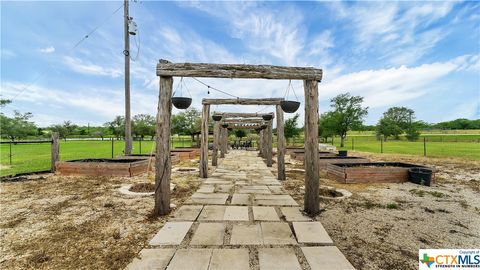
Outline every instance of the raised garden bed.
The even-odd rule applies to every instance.
[[[152,158],[151,163],[153,167],[151,168],[154,168],[155,162],[155,153],[151,154],[153,155],[147,154],[133,154],[125,156],[119,157],[121,159],[147,159],[147,161],[150,157]],[[171,160],[172,164],[177,164],[181,161],[180,160],[178,153],[171,153]]]
[[[327,176],[342,183],[400,183],[408,181],[408,170],[413,167],[428,168],[424,166],[406,163],[396,162],[376,162],[374,163],[350,163],[352,164],[341,163],[327,164]]]
[[[304,158],[305,154],[304,149],[299,149],[301,150],[296,150],[292,151],[290,155],[292,159],[298,160],[300,161],[304,161]],[[338,154],[334,152],[324,151],[319,151],[319,157],[336,157],[337,155]]]
[[[181,160],[188,160],[196,158],[200,156],[200,149],[194,148],[174,148],[176,149],[172,149],[171,152],[172,154],[176,154],[180,159]]]
[[[341,164],[362,163],[366,163],[370,162],[370,160],[366,158],[360,157],[348,157],[337,156],[333,157],[327,156],[320,156],[319,159],[319,168],[322,169],[326,169],[328,164]]]
[[[77,176],[127,176],[129,177],[141,174],[147,172],[148,164],[148,160],[144,158],[117,158],[115,159],[85,159],[66,161],[61,161],[56,163],[56,173],[60,175]]]

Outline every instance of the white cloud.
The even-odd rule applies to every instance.
[[[41,53],[48,54],[55,52],[55,48],[52,46],[48,46],[50,47],[43,48],[39,50]]]
[[[444,62],[439,62],[412,67],[408,67],[404,66],[386,69],[370,70],[365,70],[344,75],[337,78],[327,83],[320,85],[320,93],[331,97],[340,93],[348,92],[365,97],[365,104],[371,108],[384,107],[402,103],[416,98],[435,90],[434,84],[443,77],[451,73],[462,70],[471,68],[476,64],[475,59],[479,59],[477,55],[466,55]]]
[[[6,49],[0,49],[0,54],[1,58],[7,60],[5,59],[10,59],[16,57],[16,53],[10,50]]]
[[[98,65],[81,60],[81,59],[68,56],[65,56],[63,59],[64,64],[74,71],[79,73],[91,75],[105,76],[109,76],[113,78],[117,78],[124,73],[118,68],[109,68]]]
[[[338,19],[349,21],[347,24],[351,29],[354,36],[355,44],[352,44],[353,48],[360,54],[370,51],[396,65],[405,65],[412,64],[430,51],[436,44],[442,40],[449,34],[448,25],[436,26],[434,23],[449,14],[455,4],[452,0],[442,2],[364,2],[352,4],[347,9],[346,4],[336,2],[330,6],[331,9],[337,11],[349,10],[349,16],[346,16],[341,12],[337,15]]]

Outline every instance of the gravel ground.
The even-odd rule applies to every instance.
[[[123,269],[137,254],[161,227],[167,217],[155,218],[150,216],[154,204],[153,197],[131,197],[120,194],[117,190],[121,185],[154,181],[153,176],[145,176],[131,178],[111,177],[92,178],[76,177],[63,177],[51,175],[31,176],[28,181],[5,183],[1,183],[0,198],[0,241],[1,245],[0,260],[0,269]],[[172,195],[172,202],[178,206],[196,190],[200,183],[194,173],[174,173],[171,181],[177,185]],[[194,166],[192,162],[180,166]]]
[[[427,159],[409,156],[389,155],[376,155],[360,153],[354,153],[355,156],[366,156],[376,161],[401,161],[427,165],[437,170],[435,182],[430,188],[411,183],[393,184],[341,184],[325,178],[325,173],[321,173],[321,184],[345,189],[353,193],[352,197],[339,201],[321,200],[322,213],[318,217],[338,247],[357,269],[418,269],[418,248],[479,248],[480,236],[480,162],[457,159]],[[297,169],[304,166],[296,161],[288,160],[287,169],[287,180],[283,185],[299,203],[303,205],[304,174]]]

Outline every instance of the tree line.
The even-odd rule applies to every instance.
[[[392,107],[385,111],[377,124],[372,126],[364,125],[364,119],[368,113],[368,107],[363,107],[363,97],[344,93],[330,99],[330,111],[322,114],[319,119],[319,136],[324,139],[334,136],[339,136],[343,147],[348,130],[374,130],[379,139],[399,139],[400,136],[405,135],[407,139],[412,141],[417,140],[420,134],[419,130],[432,129],[480,129],[480,120],[458,119],[452,121],[429,124],[423,121],[416,120],[415,113],[412,109],[405,107]],[[22,113],[14,110],[14,115],[9,117],[0,112],[0,137],[12,140],[24,139],[28,137],[48,137],[53,132],[58,132],[61,138],[74,137],[116,138],[123,139],[124,135],[125,122],[123,116],[117,116],[111,121],[105,123],[101,126],[85,126],[77,125],[69,121],[47,127],[39,127],[30,119],[34,116],[30,112]],[[201,112],[193,107],[172,116],[171,123],[172,134],[195,136],[200,130],[201,122]],[[156,129],[156,117],[146,114],[133,115],[132,122],[132,135],[138,139],[154,138]],[[297,114],[285,121],[285,136],[287,140],[299,136],[303,128],[298,128],[299,115]],[[249,132],[233,130],[231,133],[241,138],[247,136]],[[1,108],[12,101],[0,98]],[[213,129],[213,121],[210,121],[210,129]]]

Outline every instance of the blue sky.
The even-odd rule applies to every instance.
[[[155,74],[155,66],[159,59],[167,59],[173,62],[197,62],[263,64],[318,67],[324,70],[324,78],[319,86],[320,112],[328,111],[329,100],[337,94],[347,92],[365,97],[365,105],[370,108],[366,123],[375,124],[383,112],[392,106],[406,106],[415,110],[417,118],[429,122],[435,122],[463,118],[480,118],[480,2],[470,2],[221,2],[184,1],[178,2],[130,1],[130,14],[138,25],[138,36],[131,39],[131,56],[136,57],[139,44],[138,58],[131,63],[132,114],[145,113],[156,115],[158,92],[158,79]],[[98,2],[9,2],[1,1],[1,98],[13,98],[15,102],[1,110],[9,116],[14,110],[31,111],[37,124],[44,126],[69,120],[79,124],[101,124],[124,112],[123,63],[123,9],[112,15],[123,3],[118,1]],[[209,84],[240,97],[283,97],[289,81],[212,79],[200,79]],[[206,87],[190,79],[185,79],[185,84],[193,98],[193,106],[200,108],[201,98],[227,98],[223,94],[212,91],[208,95]],[[269,112],[274,108],[251,106],[217,106],[210,110],[218,111]],[[299,100],[303,100],[302,81],[294,81],[293,85]],[[73,50],[74,45],[97,25],[97,30]],[[298,111],[303,115],[303,105]]]

